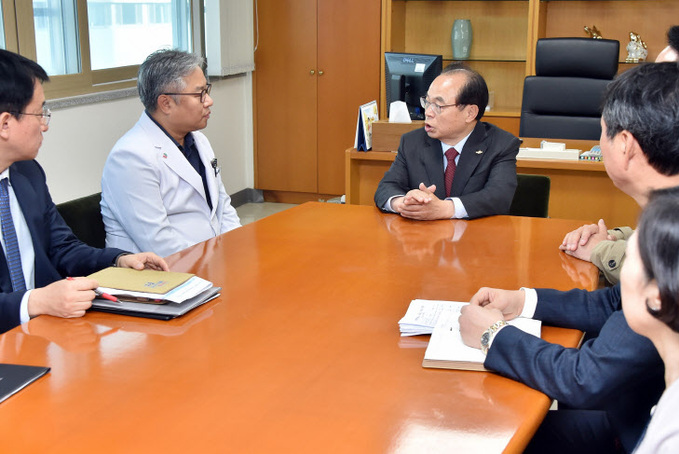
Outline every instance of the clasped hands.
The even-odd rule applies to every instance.
[[[91,306],[92,301],[96,296],[94,291],[99,285],[97,281],[84,277],[74,277],[76,278],[63,279],[43,287],[32,290],[28,300],[28,313],[31,318],[43,314],[66,318],[82,317]],[[145,252],[146,253],[131,254],[120,256],[115,266],[140,270],[147,268],[155,270],[170,271],[164,259],[153,253]]]
[[[569,255],[585,261],[591,262],[591,255],[594,248],[602,241],[615,241],[617,238],[608,234],[608,230],[603,219],[599,219],[598,224],[592,224],[584,225],[566,235],[559,249]]]
[[[426,186],[420,182],[419,188],[411,190],[404,196],[394,198],[391,203],[392,209],[404,217],[417,220],[425,220],[448,219],[453,218],[455,211],[454,203],[450,200],[440,199],[434,194],[437,185]]]
[[[462,307],[459,319],[460,332],[463,342],[468,346],[479,349],[481,348],[481,338],[484,332],[497,322],[501,320],[510,320],[519,316],[523,309],[525,298],[525,290],[518,290],[514,291],[488,288],[483,287],[470,299],[470,304]]]

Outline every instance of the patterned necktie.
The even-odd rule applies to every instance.
[[[453,148],[449,148],[445,153],[447,160],[447,166],[444,175],[445,187],[446,193],[446,197],[450,197],[451,189],[456,167],[455,159],[459,153]]]
[[[19,247],[10,209],[8,186],[8,178],[3,178],[0,182],[0,220],[2,232],[5,244],[5,254],[9,270],[12,286],[14,291],[25,291],[26,287],[23,274]]]

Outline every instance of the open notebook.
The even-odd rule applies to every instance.
[[[481,350],[465,345],[460,335],[458,320],[461,308],[468,303],[454,303],[449,311],[442,312],[439,317],[430,339],[424,358],[422,366],[428,368],[440,368],[485,371],[483,364],[485,360],[485,356]],[[541,335],[541,321],[519,317],[508,322],[508,324],[538,337]]]

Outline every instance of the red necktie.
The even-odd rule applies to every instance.
[[[453,148],[449,148],[445,153],[447,160],[447,166],[444,175],[445,186],[446,192],[446,197],[450,197],[451,189],[456,167],[455,159],[459,153]]]

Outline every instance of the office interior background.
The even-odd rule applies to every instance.
[[[620,72],[626,69],[623,52],[632,30],[648,41],[650,61],[665,44],[665,32],[675,19],[679,3],[669,0],[519,0],[448,1],[444,0],[144,0],[0,0],[0,46],[34,59],[47,68],[53,79],[45,88],[53,116],[38,159],[45,168],[53,197],[57,203],[98,192],[104,162],[113,144],[137,121],[142,110],[135,88],[137,65],[152,51],[161,47],[177,47],[206,54],[214,104],[206,132],[220,162],[225,186],[230,195],[246,192],[252,188],[265,190],[272,200],[295,203],[344,194],[344,150],[352,145],[359,104],[377,99],[383,119],[385,115],[383,52],[387,51],[443,54],[445,64],[451,60],[450,29],[460,14],[471,18],[474,36],[469,64],[484,75],[495,98],[495,112],[489,112],[485,119],[517,134],[523,78],[534,72],[534,46],[538,37],[570,36],[585,37],[583,25],[598,26],[605,38],[618,39],[621,44]]]
[[[254,186],[253,151],[252,93],[253,4],[248,0],[206,0],[203,15],[198,3],[187,0],[31,0],[1,0],[0,47],[14,51],[36,60],[48,70],[52,81],[45,85],[48,106],[52,109],[53,115],[37,159],[45,169],[53,200],[58,203],[101,191],[100,180],[106,157],[116,141],[135,124],[144,109],[137,96],[134,79],[138,66],[149,53],[160,47],[178,47],[200,53],[203,39],[214,43],[207,58],[218,67],[211,74],[213,106],[210,121],[205,130],[221,166],[226,190],[231,194]],[[224,61],[220,53],[231,59],[231,63]],[[227,50],[220,46],[227,42],[231,47]],[[200,38],[203,33],[211,38]]]

